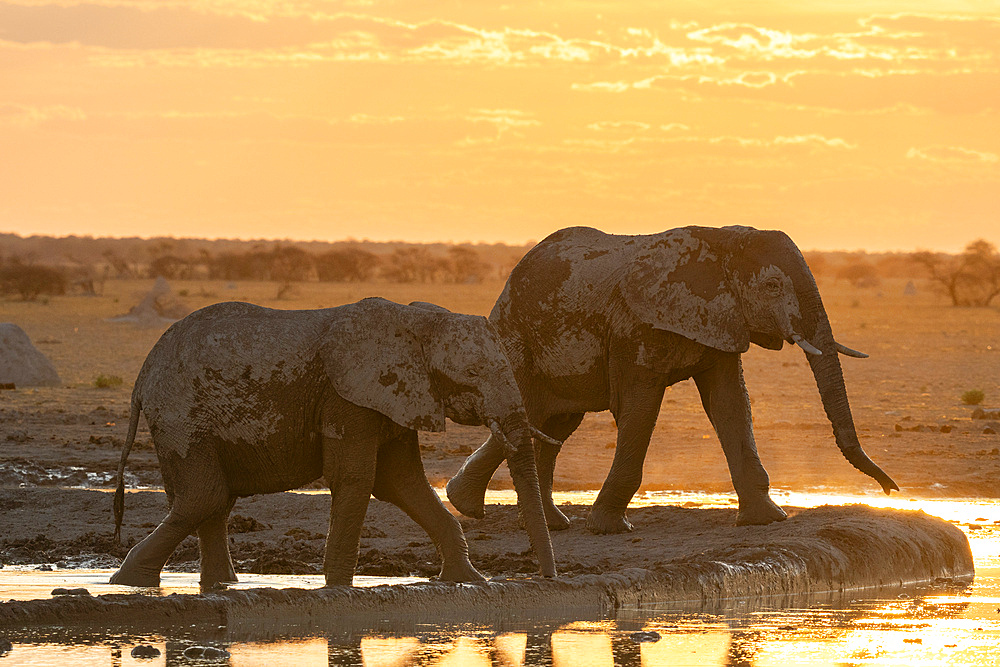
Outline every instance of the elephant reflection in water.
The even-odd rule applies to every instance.
[[[496,632],[486,636],[479,635],[475,638],[460,636],[451,641],[442,639],[439,635],[427,635],[418,639],[412,636],[395,638],[343,637],[329,640],[328,665],[381,665],[435,666],[445,664],[480,665],[494,667],[512,667],[522,665],[575,665],[583,663],[621,667],[642,667],[643,643],[635,639],[633,630],[586,631],[564,630],[564,622],[536,626],[525,632]],[[743,665],[750,663],[737,661],[706,664]],[[669,654],[668,660],[680,657],[688,659],[690,655]]]

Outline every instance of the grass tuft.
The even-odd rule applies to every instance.
[[[114,375],[105,375],[102,373],[95,378],[92,385],[97,388],[111,388],[120,386],[124,383],[121,377]]]
[[[961,398],[962,402],[967,405],[979,405],[983,402],[985,395],[983,391],[976,389],[978,390],[969,390],[962,393]]]

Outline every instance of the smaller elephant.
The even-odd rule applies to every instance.
[[[238,497],[291,490],[324,476],[333,496],[323,569],[327,586],[351,584],[357,562],[361,529],[371,495],[395,504],[416,521],[434,541],[442,559],[441,580],[476,581],[484,579],[469,561],[467,544],[459,522],[450,514],[426,479],[419,453],[417,430],[443,431],[446,417],[460,424],[489,426],[496,439],[508,446],[507,456],[525,526],[544,576],[555,576],[555,563],[541,503],[530,428],[513,373],[496,333],[486,318],[452,313],[432,306],[410,307],[375,297],[335,308],[291,311],[274,310],[245,303],[220,303],[201,309],[168,328],[150,352],[135,382],[128,436],[122,452],[114,503],[117,540],[124,510],[124,468],[136,434],[140,411],[147,420],[162,472],[170,513],[151,534],[131,549],[110,583],[156,587],[164,564],[181,540],[196,530],[200,546],[202,587],[237,580],[228,547],[227,518]]]

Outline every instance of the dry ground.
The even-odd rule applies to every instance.
[[[959,401],[964,390],[979,389],[986,393],[986,408],[1000,409],[1000,310],[952,308],[942,298],[921,290],[917,296],[903,296],[903,283],[885,282],[881,288],[857,289],[838,281],[819,284],[837,335],[844,344],[871,353],[870,360],[842,359],[860,440],[872,458],[898,482],[904,494],[927,496],[1000,496],[1000,434],[996,420],[972,420],[973,409]],[[64,296],[45,302],[0,301],[0,320],[18,323],[54,363],[64,382],[60,389],[22,389],[0,392],[0,484],[41,483],[54,471],[60,474],[47,483],[78,484],[103,484],[113,474],[126,429],[131,384],[145,356],[166,326],[150,330],[104,320],[127,311],[152,286],[152,281],[108,281],[103,297]],[[837,451],[803,352],[793,348],[775,352],[754,347],[744,357],[746,379],[753,405],[758,448],[775,488],[869,492],[878,487],[847,464]],[[645,467],[643,489],[732,490],[725,461],[691,380],[668,389]],[[479,285],[301,284],[296,298],[277,300],[277,283],[175,282],[172,286],[194,309],[220,300],[246,300],[276,308],[330,307],[376,294],[401,302],[430,300],[457,311],[487,315],[503,284],[499,281]],[[599,489],[614,454],[615,427],[609,412],[591,415],[565,445],[556,467],[557,489]],[[428,477],[440,484],[458,469],[465,455],[485,439],[485,430],[450,424],[446,434],[421,434]],[[158,485],[156,459],[143,430],[128,465],[142,483]],[[91,384],[99,374],[121,376],[124,385],[100,390]],[[494,486],[509,486],[509,478],[499,473]]]
[[[63,387],[0,391],[0,488],[0,562],[50,562],[68,558],[71,564],[113,567],[124,551],[110,544],[111,522],[108,494],[19,486],[111,486],[128,420],[131,385],[148,350],[166,327],[143,329],[105,319],[126,312],[151,286],[153,281],[111,281],[100,297],[66,296],[43,302],[0,301],[0,321],[16,322],[53,361],[64,382]],[[820,284],[835,330],[842,343],[871,353],[868,360],[844,359],[845,374],[861,441],[869,453],[911,496],[999,496],[1000,483],[1000,424],[971,417],[974,409],[959,402],[963,390],[980,389],[987,394],[986,408],[1000,406],[1000,312],[993,309],[955,309],[929,293],[904,298],[902,284],[888,283],[879,290],[860,290],[832,282]],[[775,488],[874,493],[878,487],[841,459],[802,352],[794,348],[776,352],[754,348],[744,356],[746,379],[753,403],[758,447]],[[668,389],[645,467],[644,488],[732,491],[725,460],[690,380]],[[302,284],[295,299],[276,300],[279,285],[268,283],[173,283],[173,287],[194,309],[219,300],[247,300],[277,308],[330,307],[376,294],[398,301],[429,300],[458,311],[487,314],[503,286],[500,281],[481,285]],[[248,517],[234,527],[241,571],[308,572],[318,567],[325,513],[307,510],[303,516],[284,516],[294,504],[324,502],[314,496],[241,499],[234,513]],[[371,528],[363,541],[361,570],[370,574],[431,573],[438,567],[430,541],[398,512],[374,502],[372,511],[387,518],[394,541],[380,546],[385,530]],[[609,413],[590,415],[564,448],[556,468],[557,489],[599,489],[614,455],[615,426]],[[479,566],[489,573],[533,571],[533,559],[509,509],[494,508],[485,522],[463,521]],[[589,544],[578,525],[555,538],[563,572],[585,572],[601,564],[610,543],[622,543],[634,557],[641,541],[650,543],[638,563],[631,556],[611,566],[648,566],[663,557],[647,529],[658,521],[689,516],[677,508],[649,508],[630,512],[638,531],[631,536],[609,536],[577,560],[567,560],[568,543]],[[486,430],[449,424],[446,434],[420,434],[428,476],[441,486],[484,439]],[[125,533],[128,544],[143,537],[164,514],[163,494],[130,494]],[[129,461],[130,483],[159,486],[159,473],[147,430],[142,430]],[[192,537],[174,557],[175,567],[196,568],[197,549]],[[698,520],[731,525],[733,510],[705,511]],[[122,376],[122,386],[101,389],[92,384],[98,374]],[[493,485],[509,488],[509,479],[502,468]],[[79,562],[80,554],[103,554],[103,560]],[[566,511],[582,520],[587,508],[574,506]]]

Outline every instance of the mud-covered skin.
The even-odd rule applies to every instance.
[[[151,534],[132,549],[111,582],[129,585],[156,586],[164,563],[181,540],[196,529],[200,542],[202,583],[206,586],[236,579],[228,547],[226,521],[236,497],[289,490],[323,476],[333,493],[324,565],[327,585],[350,585],[356,564],[361,527],[371,495],[399,506],[432,537],[442,558],[441,579],[456,581],[483,580],[468,560],[468,548],[459,523],[443,506],[424,476],[417,440],[417,430],[443,431],[446,417],[465,424],[498,423],[510,446],[511,467],[530,539],[546,576],[556,573],[543,513],[526,416],[513,374],[494,329],[485,318],[396,304],[382,299],[367,299],[354,304],[312,311],[277,311],[244,303],[219,303],[196,312],[169,328],[149,353],[134,387],[129,435],[122,452],[115,515],[120,518],[124,500],[122,475],[141,411],[146,417],[161,467],[171,512]]]
[[[555,232],[532,249],[514,269],[490,316],[502,339],[522,393],[530,422],[559,441],[569,437],[587,412],[611,409],[619,429],[614,462],[587,522],[593,532],[612,533],[631,530],[624,509],[641,484],[642,466],[666,386],[688,378],[695,379],[706,411],[720,439],[740,503],[737,524],[766,524],[786,517],[768,496],[769,480],[757,454],[740,356],[751,342],[773,350],[800,337],[823,352],[809,359],[839,446],[852,465],[876,479],[887,493],[897,486],[862,451],[855,432],[833,335],[813,278],[800,252],[785,233],[742,227],[688,227],[642,236],[609,235],[591,228],[573,227]],[[491,438],[471,456],[448,486],[448,496],[459,510],[471,517],[482,516],[485,487],[503,456]],[[566,528],[568,521],[550,500],[553,466],[560,448],[536,442],[538,472],[549,528]]]

